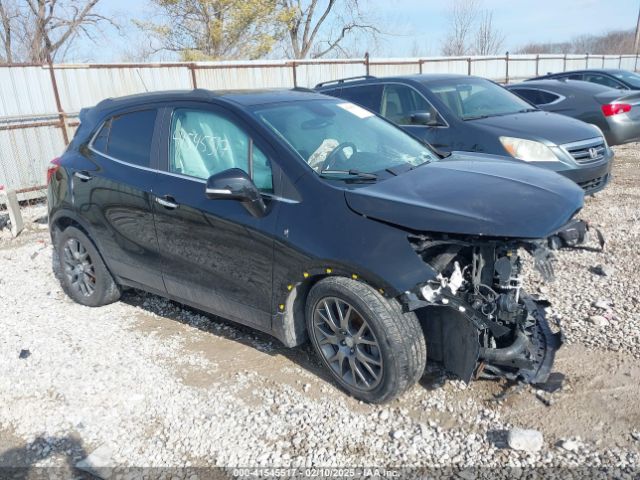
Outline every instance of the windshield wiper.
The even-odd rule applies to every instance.
[[[350,177],[344,180],[367,180],[374,181],[378,179],[377,175],[372,173],[364,172],[354,169],[348,170],[322,170],[319,172],[320,176],[328,178],[336,178],[332,175],[347,175]]]

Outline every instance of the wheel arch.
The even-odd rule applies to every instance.
[[[272,320],[272,330],[274,335],[288,347],[296,347],[306,342],[309,338],[306,325],[305,314],[306,305],[309,293],[315,284],[326,278],[333,277],[349,278],[366,284],[387,298],[392,299],[397,296],[397,292],[386,292],[379,281],[371,280],[370,275],[356,273],[340,268],[324,267],[326,268],[310,268],[303,272],[301,279],[286,285],[286,290],[280,294],[274,295],[276,302],[276,312]]]
[[[102,261],[109,272],[114,278],[118,278],[114,274],[94,235],[93,236],[87,222],[74,212],[71,210],[63,209],[55,212],[49,221],[50,227],[50,233],[53,247],[57,246],[57,238],[63,231],[70,227],[74,227],[83,232],[92,243],[100,256]]]

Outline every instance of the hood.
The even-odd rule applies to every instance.
[[[352,210],[367,217],[416,231],[518,238],[544,238],[562,227],[583,206],[583,191],[576,184],[556,173],[540,168],[502,160],[497,160],[493,157],[456,153],[444,160],[421,166],[389,179],[345,192],[347,203]]]
[[[534,111],[525,113],[497,116],[466,121],[466,123],[497,136],[509,136],[545,142],[560,145],[593,138],[602,134],[595,128],[581,121],[559,114],[541,111]]]

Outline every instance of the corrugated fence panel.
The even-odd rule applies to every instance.
[[[572,70],[584,69],[586,66],[586,55],[567,55],[566,66],[565,70],[569,71]]]
[[[63,109],[68,112],[78,112],[81,108],[94,105],[105,98],[121,96],[150,91],[191,88],[191,76],[187,67],[130,67],[116,66],[107,68],[56,68],[55,71]]]
[[[510,55],[509,70],[509,75],[510,81],[517,81],[532,77],[536,75],[536,55]],[[538,70],[542,75],[545,63],[551,65],[552,59],[545,59],[540,56]]]
[[[60,155],[64,151],[65,147],[60,128],[52,126],[34,127],[25,129],[5,130],[0,131],[0,185],[4,185],[8,189],[24,189],[44,185],[46,178],[46,169],[50,160]]]
[[[547,56],[541,55],[539,60],[538,71],[538,75],[544,75],[548,73],[553,73],[563,71],[564,67],[564,58],[556,56]]]
[[[214,89],[241,89],[264,88],[284,88],[293,86],[293,72],[291,67],[279,62],[279,64],[258,64],[264,66],[246,67],[229,64],[222,67],[207,68],[206,64],[200,65],[196,70],[197,85],[199,88]]]
[[[0,117],[48,114],[57,112],[54,94],[48,69],[38,66],[33,67],[0,67]]]
[[[362,76],[366,75],[366,67],[364,61],[341,62],[339,61],[329,63],[325,61],[316,63],[304,63],[296,66],[297,85],[303,87],[312,88],[316,85],[321,82],[344,78]]]
[[[376,59],[376,61],[370,63],[370,74],[376,76],[382,77],[387,76],[408,75],[420,73],[420,63],[415,59]]]
[[[480,57],[475,57],[471,65],[471,71],[472,75],[480,76],[497,81],[504,82],[506,78],[506,62],[504,58]]]
[[[452,59],[433,61],[438,59],[438,57],[433,57],[429,58],[426,58],[423,64],[423,73],[445,73],[468,74],[468,62],[467,58],[461,57],[453,57]]]
[[[634,71],[638,63],[637,60],[635,56],[626,56],[628,57],[623,56],[621,61],[620,64],[620,68],[628,70]]]

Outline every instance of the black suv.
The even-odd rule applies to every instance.
[[[270,333],[292,348],[310,339],[316,351],[337,382],[351,394],[366,401],[384,402],[398,395],[421,378],[427,355],[463,378],[503,376],[534,383],[546,379],[558,345],[536,300],[522,289],[520,249],[534,255],[536,268],[550,275],[546,238],[561,229],[582,206],[583,192],[571,182],[551,172],[495,157],[458,154],[443,158],[393,124],[352,103],[310,92],[284,91],[218,93],[198,90],[183,92],[161,92],[107,100],[80,113],[81,124],[66,152],[48,170],[49,221],[54,249],[54,269],[68,295],[81,304],[97,307],[118,300],[122,287],[140,288]]]
[[[322,83],[315,87],[317,91],[356,103],[380,114],[441,151],[466,151],[506,156],[557,172],[575,181],[590,195],[604,188],[610,180],[613,154],[598,127],[556,113],[544,112],[495,83],[480,77],[449,74],[425,74],[382,78],[358,77]]]

